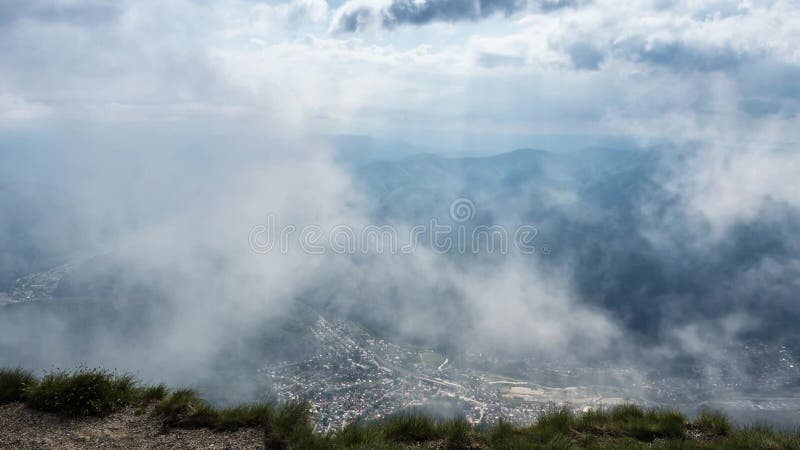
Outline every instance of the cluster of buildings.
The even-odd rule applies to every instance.
[[[554,388],[532,387],[526,382],[508,379],[467,368],[460,368],[445,358],[420,358],[421,354],[435,354],[434,352],[408,348],[375,338],[350,322],[326,319],[320,316],[311,330],[319,344],[317,353],[305,361],[285,363],[264,369],[280,401],[307,401],[311,406],[311,411],[318,431],[337,430],[354,421],[379,419],[397,412],[416,408],[450,417],[459,416],[474,424],[492,423],[501,419],[527,425],[553,404],[569,404],[578,409],[589,403],[603,401],[603,397],[583,388]],[[615,398],[605,398],[609,401],[623,401]]]
[[[0,292],[0,304],[34,301],[47,301],[53,299],[53,294],[61,280],[69,271],[73,267],[69,264],[65,264],[43,272],[31,273],[16,280],[14,289],[9,293],[4,293]]]

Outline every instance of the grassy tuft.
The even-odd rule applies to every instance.
[[[732,431],[727,439],[725,439],[719,448],[723,448],[727,450],[742,450],[757,449],[780,450],[793,450],[800,449],[800,433],[780,433],[768,427],[760,425],[756,425]]]
[[[374,448],[379,446],[385,442],[385,438],[382,432],[372,423],[353,422],[345,427],[339,432],[331,434],[329,438],[335,448]]]
[[[135,403],[141,406],[145,406],[162,401],[169,395],[169,391],[166,385],[162,384],[154,386],[138,387],[135,393]]]
[[[566,408],[552,408],[544,412],[532,426],[526,428],[513,426],[505,422],[500,422],[488,431],[488,442],[492,448],[615,448],[634,448],[633,442],[643,444],[656,441],[681,440],[685,437],[685,419],[681,414],[671,411],[649,410],[633,405],[622,405],[611,408],[600,408],[577,414]]]
[[[733,428],[726,416],[719,412],[708,410],[703,410],[698,414],[693,423],[695,427],[702,431],[705,434],[712,436],[728,436],[731,432]]]
[[[410,443],[428,441],[441,437],[441,433],[434,419],[427,415],[421,414],[414,411],[397,413],[379,422],[380,427],[388,440],[399,442],[406,442]]]
[[[533,425],[529,431],[535,435],[550,436],[562,434],[568,434],[575,424],[576,420],[576,416],[568,408],[551,408],[538,418],[537,422]]]
[[[188,428],[213,428],[218,420],[219,414],[209,403],[204,400],[194,391],[190,389],[180,389],[165,398],[155,406],[153,414],[161,418],[165,426],[169,427]]]
[[[33,409],[56,414],[67,417],[95,416],[99,417],[108,415],[129,404],[136,394],[135,381],[131,375],[120,375],[101,369],[93,369],[81,368],[72,372],[64,371],[56,371],[45,375],[43,379],[29,390],[26,400],[26,404]]]
[[[254,428],[261,427],[272,419],[275,415],[274,409],[271,405],[265,404],[252,404],[250,405],[242,405],[230,408],[223,409],[218,411],[218,418],[213,428],[218,431],[234,431],[243,428]]]
[[[19,368],[14,369],[0,369],[0,404],[24,401],[29,390],[35,387],[38,381],[32,373]]]
[[[454,419],[454,420],[442,422],[439,427],[443,430],[444,438],[444,446],[445,450],[457,450],[470,448],[473,438],[472,427],[463,419]]]
[[[264,424],[264,443],[266,449],[306,449],[329,448],[331,444],[322,436],[314,433],[309,414],[309,405],[305,403],[289,403],[279,408]]]
[[[675,411],[665,410],[643,409],[635,405],[626,404],[613,407],[609,409],[601,408],[588,411],[575,417],[575,423],[571,426],[576,432],[598,436],[620,437],[628,437],[647,442],[657,439],[679,439],[685,436],[685,416]]]
[[[265,427],[278,421],[281,428],[290,424],[295,420],[304,420],[311,424],[305,411],[300,419],[293,419],[287,415],[297,414],[294,406],[288,405],[279,408],[269,404],[252,404],[220,409],[215,408],[199,396],[195,391],[188,389],[180,389],[167,396],[154,407],[153,414],[161,418],[165,427],[186,428],[208,428],[217,431],[235,431],[242,428],[256,428]]]

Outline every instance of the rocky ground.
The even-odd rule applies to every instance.
[[[263,434],[260,430],[250,429],[229,433],[218,433],[206,429],[190,430],[175,430],[163,431],[159,420],[152,418],[149,414],[129,408],[105,418],[77,419],[63,419],[53,415],[36,412],[28,409],[19,403],[0,406],[0,449],[172,449],[263,449]]]

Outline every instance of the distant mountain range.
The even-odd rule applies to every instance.
[[[354,178],[373,200],[371,212],[378,223],[425,223],[431,216],[446,220],[450,203],[458,197],[473,200],[476,212],[473,224],[533,224],[539,231],[536,242],[549,245],[553,253],[538,260],[550,264],[570,267],[584,302],[606,308],[644,339],[657,338],[659,331],[669,323],[724,316],[735,311],[749,311],[763,323],[754,333],[761,337],[779,337],[789,343],[797,342],[791,323],[800,319],[800,310],[790,280],[773,276],[769,286],[745,286],[741,283],[766,263],[788,264],[796,253],[790,231],[799,228],[800,218],[791,214],[761,218],[737,226],[724,241],[698,247],[691,242],[693,223],[681,215],[677,196],[664,185],[675,157],[666,149],[642,150],[595,148],[572,152],[551,152],[528,149],[488,157],[446,158],[428,154],[412,156],[394,161],[370,161],[353,168]],[[667,236],[668,244],[652,237],[657,232]]]

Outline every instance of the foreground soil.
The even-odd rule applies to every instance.
[[[188,430],[173,429],[165,432],[161,426],[161,422],[146,413],[136,412],[132,407],[103,418],[63,419],[53,415],[32,411],[19,402],[0,406],[0,449],[176,449],[263,449],[263,433],[256,429],[247,429],[229,433],[218,433],[206,429]]]

